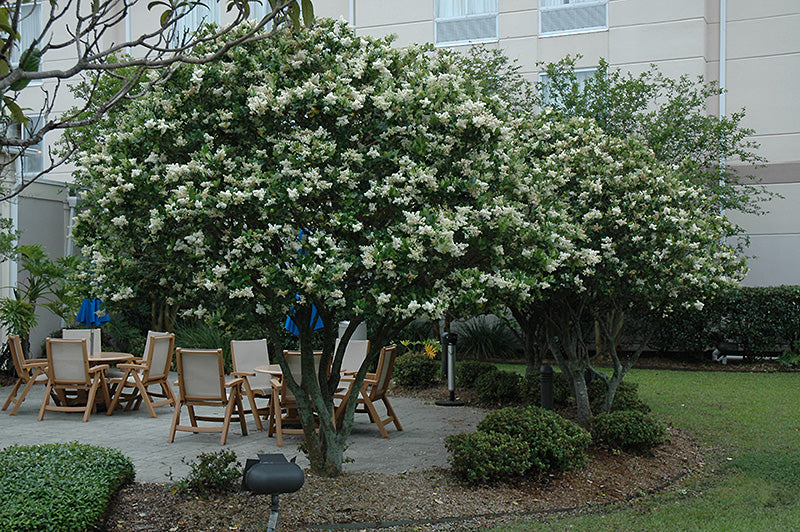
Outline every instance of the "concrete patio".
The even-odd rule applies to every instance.
[[[197,434],[178,432],[172,445],[167,442],[173,410],[171,406],[156,408],[157,418],[151,418],[143,406],[137,411],[124,412],[118,409],[111,417],[101,413],[92,415],[86,424],[81,421],[82,414],[72,413],[48,412],[40,423],[37,418],[45,386],[38,385],[33,387],[15,416],[8,415],[12,407],[0,414],[0,447],[74,441],[118,449],[133,461],[138,482],[167,482],[170,474],[176,479],[184,477],[189,469],[181,460],[190,461],[200,454],[225,449],[234,450],[242,464],[246,458],[255,458],[257,453],[283,453],[289,458],[297,456],[297,461],[304,469],[309,465],[306,456],[297,449],[303,436],[285,435],[283,447],[278,447],[274,437],[268,437],[266,431],[257,431],[252,417],[248,416],[248,436],[242,436],[238,423],[232,423],[227,444],[223,447],[219,445],[219,434]],[[392,426],[388,427],[390,438],[384,440],[365,414],[357,414],[344,456],[354,461],[344,464],[345,471],[376,471],[384,473],[397,473],[447,466],[447,453],[444,447],[444,439],[449,434],[473,430],[484,414],[481,410],[470,407],[442,407],[426,401],[402,397],[390,397],[404,430],[399,432]],[[4,403],[13,386],[5,386],[0,389],[0,404]],[[182,422],[189,422],[184,408]]]

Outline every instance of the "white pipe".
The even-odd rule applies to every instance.
[[[77,196],[68,196],[67,201],[68,201],[69,211],[68,229],[67,240],[67,251],[66,249],[67,256],[73,255],[73,242],[72,235],[73,219],[75,215],[75,208],[77,204]]]
[[[349,23],[355,30],[355,0],[349,0]]]
[[[726,0],[720,0],[720,29],[719,34],[720,38],[719,45],[720,49],[719,54],[719,84],[720,88],[719,105],[719,117],[723,118],[726,113],[726,66],[727,56],[726,51],[727,31]]]
[[[12,229],[16,234],[19,230],[19,195],[17,195],[11,200],[10,209],[10,216],[12,223]],[[18,271],[19,263],[17,254],[14,254],[10,260],[9,279],[9,286],[13,289],[17,288],[18,276]],[[17,173],[14,190],[18,190],[22,185],[22,171],[18,164],[17,167]],[[19,244],[18,238],[17,240],[16,238],[15,245]]]

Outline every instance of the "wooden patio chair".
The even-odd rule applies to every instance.
[[[175,405],[176,399],[168,378],[169,371],[172,365],[175,334],[158,335],[148,336],[147,343],[147,352],[141,363],[124,363],[117,366],[123,373],[119,376],[113,376],[108,380],[112,386],[116,386],[113,398],[106,414],[111,415],[121,399],[126,402],[125,410],[138,409],[143,402],[152,418],[157,417],[154,408],[167,405]],[[150,389],[150,385],[160,385],[160,393]],[[124,389],[131,389],[128,393],[124,393]],[[154,398],[161,399],[156,402]]]
[[[48,379],[47,386],[37,420],[42,421],[46,410],[66,412],[84,412],[83,421],[87,422],[91,413],[96,411],[96,397],[98,390],[102,392],[106,405],[110,404],[109,392],[104,372],[108,369],[108,364],[101,364],[90,366],[87,348],[87,339],[75,340],[46,338],[47,363],[46,372]],[[56,392],[61,399],[61,404],[50,404],[51,392]],[[85,404],[80,404],[83,393],[87,394]],[[75,399],[68,399],[68,394],[75,394]]]
[[[297,411],[297,402],[295,397],[288,385],[286,377],[279,379],[271,379],[271,411],[268,424],[268,436],[276,435],[277,445],[282,447],[283,441],[283,434],[304,434],[300,418]],[[301,355],[300,351],[284,351],[284,356],[291,373],[296,382],[300,383],[302,378]],[[315,373],[318,372],[322,351],[314,351],[314,358]]]
[[[342,370],[349,374],[353,374],[357,373],[364,361],[368,357],[370,341],[366,340],[350,340],[347,344],[341,366]],[[340,340],[337,338],[335,342],[335,347],[334,354],[338,349]]]
[[[238,420],[241,425],[242,435],[247,435],[247,428],[242,406],[241,395],[242,377],[238,377],[226,383],[225,379],[222,350],[198,350],[177,348],[176,353],[178,374],[179,394],[170,430],[168,442],[173,444],[176,430],[198,433],[221,432],[220,445],[226,445],[231,420]],[[196,406],[209,406],[224,407],[224,416],[198,415],[195,411]],[[190,425],[180,425],[181,410],[186,405],[190,420]],[[198,421],[221,422],[222,426],[198,426]]]
[[[243,389],[248,398],[251,408],[244,413],[252,413],[258,430],[263,430],[263,425],[260,418],[262,416],[269,417],[270,409],[271,387],[268,376],[263,373],[258,373],[254,371],[255,366],[269,365],[268,347],[266,339],[256,340],[231,340],[231,353],[233,369],[232,376],[244,378]],[[256,400],[259,398],[267,400],[267,405],[258,408]]]
[[[390,438],[385,426],[392,421],[399,432],[403,430],[398,418],[387,396],[387,390],[392,377],[393,368],[397,351],[396,344],[382,348],[375,373],[368,373],[358,393],[357,404],[355,412],[368,414],[371,421],[377,424],[381,435],[385,438]],[[354,378],[345,376],[341,381],[352,383],[344,396],[336,396],[342,399],[337,409],[337,425],[341,424],[345,406],[350,399],[353,391]],[[387,413],[387,417],[381,418],[374,403],[380,400],[383,404]]]
[[[20,406],[25,399],[27,394],[33,385],[47,383],[47,377],[45,370],[47,363],[47,359],[25,359],[19,335],[8,334],[9,347],[17,378],[14,386],[2,409],[4,412],[14,401],[14,406],[10,413],[11,416],[15,415]],[[21,394],[17,397],[17,392],[24,383],[24,387]]]
[[[96,328],[92,329],[62,329],[62,339],[86,339],[90,348],[89,355],[90,357],[98,355],[102,350],[101,342],[102,342],[101,328]]]

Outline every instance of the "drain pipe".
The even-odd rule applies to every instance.
[[[349,0],[349,14],[348,12],[349,23],[352,28],[355,29],[355,0]]]

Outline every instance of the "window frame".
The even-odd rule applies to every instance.
[[[20,36],[15,42],[11,50],[11,55],[10,59],[12,68],[18,67],[21,58],[24,52],[28,50],[35,39],[41,37],[43,29],[43,4],[40,0],[35,0],[30,2],[24,2],[20,4],[21,9],[31,8],[30,13],[24,13],[20,14],[19,25],[16,29]],[[26,39],[27,32],[23,26],[26,22],[33,21],[36,26],[33,32],[35,34]]]
[[[210,14],[194,25],[194,18],[192,14],[182,16],[176,23],[175,30],[172,40],[172,46],[182,45],[181,41],[186,33],[194,35],[203,25],[210,23],[216,23],[219,27],[221,24],[221,0],[199,0],[197,5],[192,6],[192,9],[197,9],[200,4],[207,8]],[[188,23],[189,20],[193,20],[191,24]]]
[[[478,43],[497,42],[499,39],[499,0],[496,0],[496,9],[492,12],[451,17],[437,17],[437,5],[443,1],[450,1],[467,2],[470,0],[434,0],[433,9],[434,7],[434,37],[433,41],[435,47],[447,47]],[[438,29],[439,22],[462,21],[466,21],[470,19],[487,17],[494,15],[494,37],[469,39],[464,40],[439,42]]]
[[[46,134],[39,143],[29,146],[24,149],[14,146],[9,146],[8,151],[16,156],[15,163],[15,168],[17,176],[28,177],[35,176],[41,173],[46,167]],[[25,139],[30,137],[31,130],[28,126],[32,123],[37,127],[34,131],[39,130],[46,120],[45,116],[38,114],[25,114],[29,120],[28,124],[16,122],[9,125],[7,130],[9,137]],[[27,154],[39,149],[39,169],[32,171],[26,171],[25,160],[31,156]]]
[[[607,31],[609,27],[609,0],[595,0],[582,3],[582,5],[605,5],[605,22],[603,26],[596,26],[556,31],[542,32],[542,16],[543,12],[575,9],[571,6],[580,5],[581,4],[570,4],[568,0],[567,3],[554,7],[543,7],[541,0],[538,0],[538,36],[543,37],[556,36],[574,34]]]

